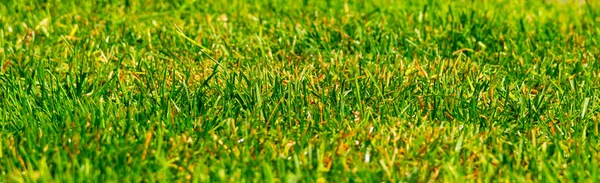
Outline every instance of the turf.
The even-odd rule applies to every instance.
[[[410,1],[385,0],[363,1],[277,0],[137,1],[2,0],[0,4],[0,182],[370,182],[596,182],[600,180],[600,139],[598,125],[600,121],[600,16],[600,4],[593,0],[583,1],[534,0]]]

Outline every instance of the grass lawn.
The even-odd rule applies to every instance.
[[[275,0],[184,0],[180,1],[104,0],[77,1],[65,0],[0,0],[0,183],[27,182],[436,182],[600,182],[600,1],[592,0],[466,0],[447,1],[427,0],[309,0],[297,1]]]

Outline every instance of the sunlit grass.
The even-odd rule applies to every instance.
[[[206,182],[350,182],[424,182],[433,181],[516,182],[529,181],[552,182],[598,182],[600,103],[600,48],[599,3],[590,1],[396,1],[390,0],[368,1],[185,1],[168,3],[149,1],[23,1],[2,1],[0,10],[0,182],[164,182],[183,181]]]

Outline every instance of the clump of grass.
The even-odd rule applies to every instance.
[[[24,0],[3,2],[0,12],[0,182],[77,182],[89,180],[103,181],[160,182],[181,181],[208,182],[280,181],[335,182],[361,181],[368,182],[483,181],[598,181],[598,139],[600,72],[596,3],[541,1],[479,1],[465,2],[419,1],[312,1],[292,2],[278,0],[225,2],[221,1],[142,2],[133,0],[122,2],[41,2]]]

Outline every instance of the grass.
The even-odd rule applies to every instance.
[[[599,180],[600,140],[598,125],[600,121],[600,27],[600,4],[595,1],[508,1],[504,0],[446,1],[321,1],[317,0],[291,1],[276,0],[250,1],[111,1],[3,0],[0,6],[0,182],[374,182],[539,182],[595,182]]]

